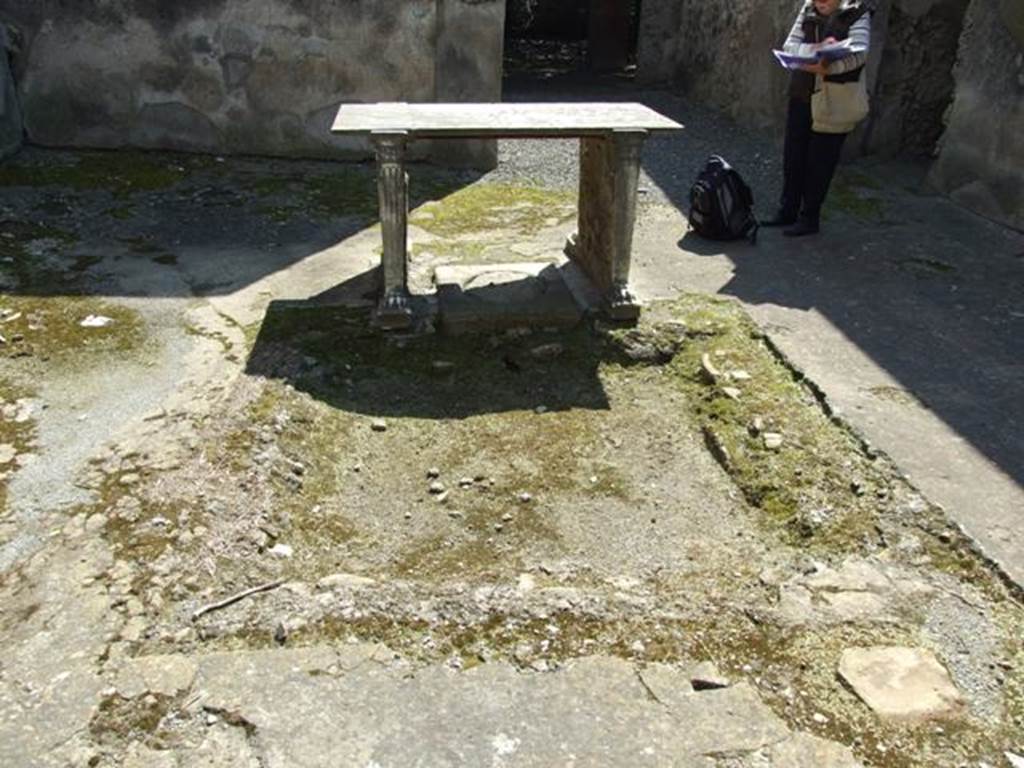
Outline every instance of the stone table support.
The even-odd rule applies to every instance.
[[[570,254],[605,297],[605,312],[614,320],[635,320],[639,315],[639,305],[628,288],[642,147],[647,135],[646,131],[616,130],[606,135],[580,138],[579,236]]]
[[[384,328],[404,328],[411,324],[411,312],[407,282],[408,261],[407,254],[408,180],[404,162],[405,149],[408,138],[407,132],[375,132],[370,135],[377,154],[379,207],[382,230],[383,249],[381,269],[382,292],[378,306],[378,320]]]

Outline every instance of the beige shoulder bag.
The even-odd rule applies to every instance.
[[[869,113],[869,104],[866,83],[866,73],[861,71],[861,75],[855,82],[829,82],[819,75],[816,79],[815,88],[811,101],[813,130],[820,133],[850,133]]]

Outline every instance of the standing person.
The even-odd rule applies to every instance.
[[[819,232],[821,208],[837,165],[846,136],[866,114],[866,92],[863,81],[870,38],[871,0],[808,0],[800,11],[784,46],[784,51],[792,53],[802,44],[818,44],[849,40],[854,52],[843,58],[803,66],[791,74],[784,151],[784,187],[778,212],[762,226],[787,226],[783,234],[793,237],[811,235]],[[825,90],[840,91],[832,84],[854,84],[862,93],[863,115],[849,105],[851,96],[845,94],[842,100],[823,98]]]

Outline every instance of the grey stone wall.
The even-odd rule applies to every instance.
[[[481,102],[500,101],[503,63],[505,3],[492,0],[438,0],[438,35],[436,43],[435,100],[439,102]],[[453,165],[467,165],[479,168],[494,168],[497,163],[497,143],[493,141],[444,140],[432,142],[431,156],[443,163]]]
[[[955,84],[952,71],[964,22],[964,15],[971,0],[899,0],[883,4],[875,21],[877,44],[873,51],[877,59],[872,98],[874,108],[861,144],[864,151],[890,156],[900,154],[930,158],[943,129],[943,116],[952,101]]]
[[[362,157],[368,152],[365,142],[332,137],[328,129],[340,102],[389,101],[425,102],[459,93],[493,101],[500,98],[500,46],[505,0],[148,0],[39,0],[4,5],[0,17],[18,28],[25,43],[15,65],[28,140],[41,145],[166,148],[197,151],[320,157]],[[462,11],[469,17],[488,16],[497,31],[470,24],[452,31]],[[498,69],[488,66],[498,39]],[[453,60],[464,66],[456,74]]]
[[[23,135],[23,128],[21,114],[13,78],[9,64],[9,53],[11,46],[6,28],[0,23],[0,160],[15,152],[21,147]]]
[[[705,0],[644,0],[641,6],[638,54],[638,76],[645,82],[672,81],[694,100],[723,110],[741,122],[763,127],[780,127],[784,118],[784,95],[788,75],[772,60],[770,51],[783,41],[803,0],[758,0],[754,2],[709,2]]]
[[[986,216],[1024,230],[1024,4],[1019,0],[973,0],[968,13],[958,61],[954,73],[956,84],[955,98],[947,118],[947,125],[929,178],[937,187],[965,206]]]

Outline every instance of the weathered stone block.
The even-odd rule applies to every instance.
[[[843,653],[839,667],[840,676],[868,706],[883,719],[914,722],[959,715],[964,709],[963,699],[947,673],[932,652],[923,649],[902,647],[850,648]]]
[[[454,334],[503,330],[516,327],[573,327],[580,321],[581,313],[562,277],[561,270],[552,263],[514,263],[510,264],[470,265],[438,267],[435,273],[441,322],[446,332]]]

